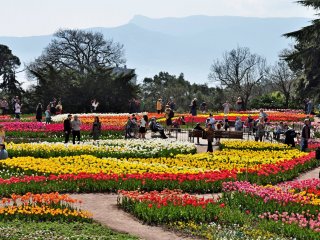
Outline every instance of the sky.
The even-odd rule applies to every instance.
[[[60,28],[77,28],[102,27],[110,27],[119,26],[125,24],[132,19],[134,15],[142,15],[153,18],[174,17],[183,17],[193,15],[224,16],[270,17],[305,17],[312,18],[314,14],[312,10],[297,4],[294,0],[53,0],[0,0],[1,11],[0,18],[0,36],[30,36],[51,34]]]

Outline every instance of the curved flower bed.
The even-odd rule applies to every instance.
[[[6,150],[10,151],[10,156],[13,157],[29,156],[38,157],[48,157],[71,156],[89,154],[98,157],[115,157],[119,158],[142,157],[160,157],[173,156],[180,153],[195,153],[196,151],[194,144],[190,143],[168,140],[157,139],[148,141],[140,140],[110,140],[100,141],[98,146],[94,145],[94,142],[89,142],[79,145],[67,145],[60,143],[23,143],[19,144],[9,143]]]

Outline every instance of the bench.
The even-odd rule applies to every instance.
[[[194,143],[194,139],[196,136],[197,140],[197,144],[200,144],[200,138],[203,138],[203,131],[199,130],[189,130],[188,132],[188,136],[191,143],[191,139],[192,137]]]
[[[239,139],[243,139],[243,131],[214,131],[213,133],[213,137],[216,138],[222,138]]]

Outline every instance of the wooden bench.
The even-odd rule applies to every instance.
[[[243,131],[214,131],[213,136],[215,138],[222,138],[239,139],[243,139]]]
[[[194,139],[196,136],[197,140],[197,144],[200,144],[200,138],[203,138],[203,131],[199,130],[189,130],[188,132],[188,136],[191,143],[191,137],[193,142],[194,142]]]

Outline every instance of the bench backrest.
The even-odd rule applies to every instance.
[[[241,131],[214,131],[213,136],[215,138],[227,138],[238,139],[242,139],[243,137],[243,132]]]

